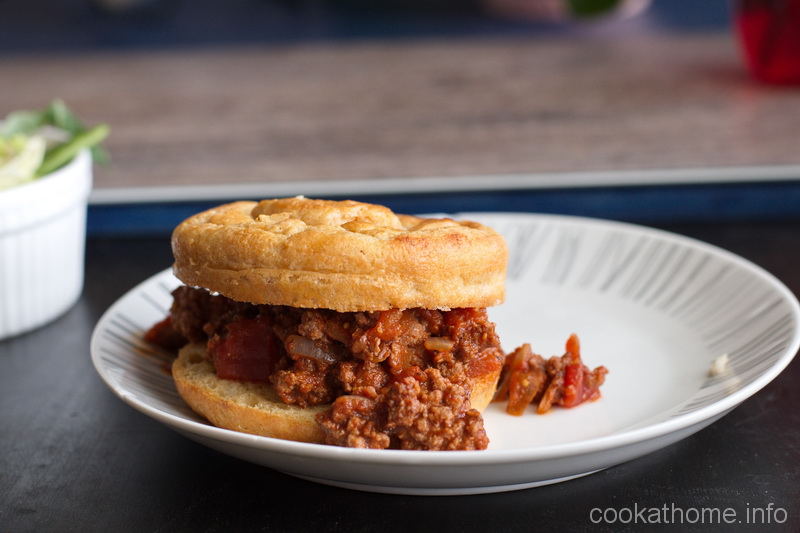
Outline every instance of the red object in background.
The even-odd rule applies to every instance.
[[[738,0],[736,7],[736,24],[748,69],[753,77],[763,82],[777,84],[800,84],[800,0]]]

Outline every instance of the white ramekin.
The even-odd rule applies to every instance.
[[[0,191],[0,339],[23,333],[52,321],[73,306],[79,297],[83,287],[87,204],[92,182],[92,162],[89,152],[84,150],[67,165],[56,171],[32,182]]]

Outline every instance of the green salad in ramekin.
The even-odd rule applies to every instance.
[[[0,191],[35,180],[60,168],[70,161],[83,149],[90,149],[95,162],[106,162],[109,156],[100,144],[109,135],[109,126],[104,124],[90,128],[86,128],[62,100],[56,99],[42,110],[34,111],[23,110],[10,113],[0,124]]]

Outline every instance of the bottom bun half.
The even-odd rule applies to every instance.
[[[217,427],[251,434],[301,442],[324,443],[325,435],[315,419],[316,415],[329,410],[330,404],[310,407],[300,407],[284,403],[269,384],[242,382],[217,378],[211,363],[205,357],[205,344],[193,343],[182,348],[172,367],[172,374],[179,394],[192,409]],[[471,407],[482,412],[493,399],[500,371],[476,377],[472,382]]]
[[[326,411],[330,406],[301,407],[285,404],[268,384],[252,383],[221,379],[217,377],[211,364],[205,356],[205,344],[189,344],[180,350],[178,358],[174,362],[172,368],[173,377],[179,394],[193,410],[204,417],[215,426],[240,432],[289,440],[316,443],[324,443],[324,434],[314,419],[316,414]]]

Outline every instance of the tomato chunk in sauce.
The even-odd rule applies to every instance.
[[[281,356],[280,350],[277,338],[269,327],[268,318],[260,316],[257,318],[240,320],[225,325],[224,331],[211,337],[208,343],[208,354],[216,370],[217,376],[223,379],[258,382],[268,382]]]

